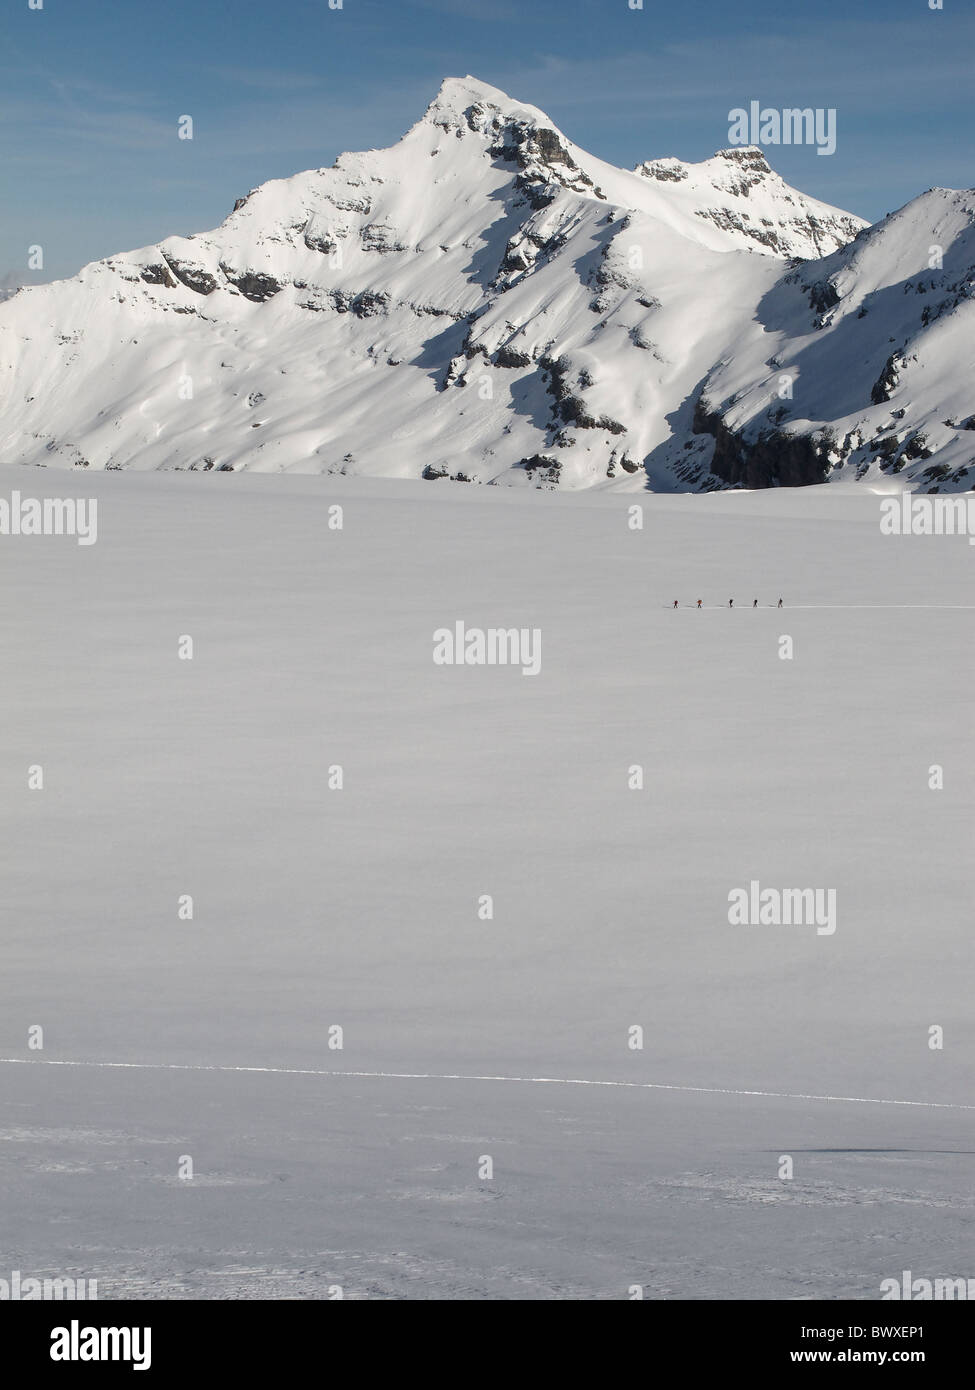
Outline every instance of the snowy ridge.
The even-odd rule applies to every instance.
[[[671,157],[644,162],[635,171],[642,177],[671,185],[671,197],[686,206],[695,216],[712,221],[744,248],[765,250],[776,255],[806,259],[825,255],[846,245],[865,225],[862,220],[804,195],[789,187],[770,167],[762,150],[753,146],[720,150],[710,159],[697,164],[688,164]]]
[[[268,182],[242,198],[220,228],[94,262],[71,280],[20,291],[0,307],[0,461],[63,467],[333,472],[553,487],[685,490],[897,474],[899,487],[968,487],[975,436],[960,427],[973,410],[961,336],[967,324],[972,196],[935,190],[876,228],[787,187],[756,148],[726,150],[697,165],[666,158],[619,170],[574,145],[540,111],[472,78],[447,80],[421,120],[389,149],[341,155],[334,166]],[[774,358],[797,366],[792,401],[768,400]],[[882,377],[901,397],[912,428],[889,429],[890,408],[872,398]],[[926,272],[929,243],[944,241],[944,271]]]
[[[718,404],[708,423],[718,439],[714,465],[727,481],[764,486],[772,450],[789,453],[797,465],[804,451],[817,450],[826,477],[840,474],[873,481],[902,479],[927,491],[972,489],[975,472],[975,234],[975,193],[932,189],[857,237],[850,245],[819,262],[804,264],[782,278],[762,303],[734,358],[716,367],[705,384],[698,419]],[[784,374],[793,379],[792,398],[779,399],[776,384]]]

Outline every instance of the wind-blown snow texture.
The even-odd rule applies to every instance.
[[[342,155],[333,166],[265,184],[248,195],[218,229],[95,262],[70,281],[22,290],[0,308],[0,459],[6,462],[99,468],[340,472],[556,487],[684,490],[898,474],[901,485],[917,489],[969,487],[972,477],[973,218],[975,195],[933,189],[875,228],[788,188],[755,147],[726,150],[696,166],[665,157],[622,171],[578,149],[543,113],[469,77],[448,80],[420,122],[391,149]],[[944,269],[928,270],[931,245],[942,247]],[[783,373],[793,376],[792,399],[779,399]]]

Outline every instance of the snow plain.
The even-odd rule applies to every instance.
[[[0,985],[0,1195],[9,1270],[98,1278],[100,1297],[325,1297],[415,1299],[621,1299],[639,1284],[648,1298],[878,1298],[884,1277],[970,1275],[975,1218],[971,902],[975,553],[964,537],[882,537],[877,496],[852,487],[687,496],[561,493],[339,477],[5,470],[0,492],[98,499],[98,544],[83,548],[67,537],[0,537],[4,662],[0,763],[4,948]],[[541,629],[542,671],[433,665],[433,630],[456,622]],[[836,889],[838,930],[728,925],[728,893],[751,882]],[[28,791],[27,768],[43,766],[44,790]],[[478,920],[479,895],[493,895],[494,920]],[[176,900],[189,892],[195,918],[179,921]],[[176,658],[180,636],[194,637],[193,661]],[[626,786],[632,764],[645,767],[643,791]],[[928,789],[933,763],[944,766],[944,790]],[[343,530],[327,528],[331,505],[343,506]],[[794,660],[778,658],[780,636],[794,638]],[[627,1047],[632,1025],[644,1028],[643,1051]],[[641,532],[626,523],[632,505],[645,508]],[[795,1178],[779,1179],[780,1156],[792,1155]],[[343,790],[327,788],[332,765],[344,768]],[[944,1028],[943,1050],[928,1048],[930,1026]],[[44,1051],[26,1045],[40,1023]]]

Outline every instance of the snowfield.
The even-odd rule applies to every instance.
[[[975,552],[964,536],[881,536],[879,497],[858,485],[690,496],[471,487],[362,478],[2,469],[0,493],[97,500],[98,538],[0,536],[4,661],[0,759],[5,963],[0,975],[0,1187],[9,1270],[98,1278],[100,1297],[290,1297],[547,1299],[696,1298],[879,1298],[883,1278],[970,1274],[974,1217],[971,897]],[[435,665],[433,632],[461,621],[469,628],[539,629],[542,668]],[[836,927],[729,924],[729,893],[751,885],[835,891]]]

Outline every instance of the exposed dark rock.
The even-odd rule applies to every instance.
[[[363,250],[380,253],[402,252],[408,249],[404,244],[399,241],[394,228],[385,224],[368,224],[362,228],[360,236],[361,243]]]
[[[561,464],[559,460],[549,456],[537,454],[521,460],[515,466],[524,469],[535,482],[541,482],[553,485],[558,485],[561,469]]]
[[[601,251],[602,263],[598,264],[588,275],[586,283],[598,292],[588,306],[592,312],[603,314],[615,307],[621,300],[624,293],[633,287],[633,281],[623,270],[607,264],[606,259],[612,248],[612,243],[608,243]]]
[[[810,308],[818,314],[823,314],[840,302],[840,296],[834,284],[829,280],[823,280],[804,287],[807,292]]]
[[[645,336],[640,328],[633,327],[628,330],[628,337],[635,347],[642,350],[656,352],[656,344]]]
[[[176,287],[178,282],[165,263],[154,263],[143,268],[141,272],[141,279],[147,283],[161,285],[171,289]]]
[[[218,281],[214,276],[200,267],[195,266],[179,261],[163,252],[164,259],[175,277],[189,289],[198,294],[206,296],[214,292],[218,286]]]
[[[334,235],[327,232],[316,232],[306,228],[303,238],[304,243],[307,248],[323,254],[329,254],[335,251],[338,245],[338,240]]]
[[[515,182],[525,199],[534,211],[538,211],[552,204],[558,195],[558,189],[546,184],[541,184],[526,175],[519,175]]]
[[[516,179],[516,183],[533,207],[544,206],[554,200],[555,193],[543,186],[553,181],[576,191],[590,190],[596,197],[603,198],[604,194],[575,162],[555,131],[549,128],[514,122],[501,129],[489,153],[496,158],[517,165],[522,172]]]
[[[221,269],[230,283],[236,286],[243,296],[253,302],[264,302],[279,292],[284,287],[277,279],[269,274],[250,271],[237,271],[221,263]]]
[[[510,244],[501,263],[500,272],[507,274],[521,272],[526,270],[534,263],[534,257],[524,243],[514,245]]]
[[[342,212],[350,212],[369,216],[372,211],[372,204],[367,196],[347,196],[333,193],[325,195],[325,201],[331,206]]]
[[[359,318],[373,317],[384,312],[388,308],[390,301],[390,295],[384,292],[376,292],[366,291],[357,295],[352,299],[350,307],[353,315]]]
[[[500,348],[495,356],[495,365],[504,368],[521,368],[531,365],[532,359],[530,354],[519,351],[505,344]]]
[[[934,485],[928,488],[928,492],[936,492],[940,490],[938,484],[948,479],[951,474],[951,469],[949,465],[945,464],[939,464],[931,467],[923,471],[921,475],[926,480]]]
[[[924,433],[919,432],[907,439],[903,449],[903,457],[909,460],[927,459],[932,457],[934,451],[927,447],[927,438]]]
[[[626,426],[605,416],[595,417],[589,411],[583,399],[568,386],[567,377],[570,367],[568,360],[561,357],[556,360],[546,357],[539,363],[548,378],[545,389],[556,399],[552,417],[564,425],[585,429],[603,429],[614,434],[626,433]],[[577,375],[578,385],[583,389],[592,384],[590,375],[584,370]]]
[[[735,213],[727,209],[697,210],[696,215],[712,222],[721,229],[727,231],[736,231],[745,235],[753,240],[774,250],[782,249],[780,238],[772,231],[756,228],[750,225],[750,218],[745,214]]]
[[[638,172],[644,176],[653,178],[660,181],[679,182],[688,179],[688,171],[679,164],[668,164],[661,161],[650,161],[639,166]]]
[[[752,440],[730,429],[720,414],[701,396],[695,404],[692,426],[694,434],[709,434],[716,440],[710,468],[714,475],[732,485],[739,484],[749,488],[762,488],[776,485],[795,487],[826,482],[829,471],[828,453],[836,444],[827,431],[818,440],[813,436],[791,434],[775,429],[765,430]]]
[[[555,416],[565,424],[584,429],[602,429],[614,434],[622,434],[626,432],[626,426],[606,416],[594,417],[587,409],[581,397],[570,394],[556,406]]]
[[[900,442],[896,435],[890,435],[871,441],[870,446],[871,452],[875,453],[882,459],[891,463],[897,455],[900,448]],[[881,467],[886,466],[881,463]]]
[[[889,401],[892,392],[899,380],[899,370],[904,364],[895,352],[888,358],[880,375],[871,390],[871,400],[873,404],[880,404]]]

